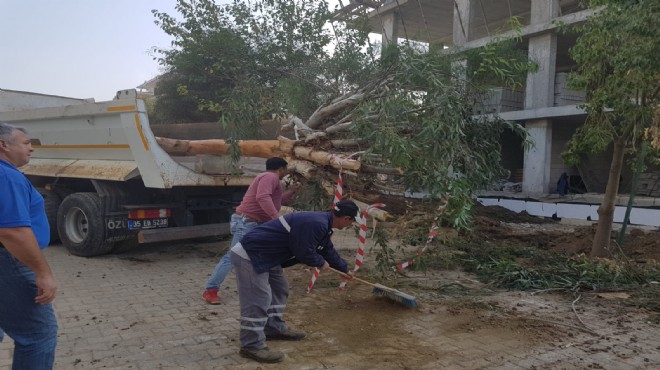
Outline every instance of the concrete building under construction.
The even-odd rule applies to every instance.
[[[517,122],[524,126],[534,142],[534,147],[527,151],[522,150],[520,139],[505,133],[502,138],[502,165],[511,172],[509,183],[516,183],[517,193],[484,192],[479,202],[488,205],[500,205],[519,212],[524,211],[537,216],[574,218],[594,221],[598,219],[597,210],[606,187],[612,155],[611,151],[589,157],[577,167],[565,164],[561,156],[573,134],[586,120],[586,113],[579,105],[585,101],[585,92],[570,90],[567,85],[567,76],[577,66],[568,53],[579,35],[559,30],[561,25],[577,25],[585,22],[595,11],[586,7],[583,0],[349,0],[340,1],[341,7],[338,16],[352,14],[366,15],[373,33],[380,34],[384,45],[405,40],[417,41],[433,46],[462,51],[482,47],[498,38],[509,36],[523,36],[517,47],[526,52],[531,60],[538,65],[538,72],[527,75],[525,87],[519,91],[501,87],[493,88],[483,104],[475,108],[475,114],[497,114],[503,119]],[[650,169],[640,177],[630,223],[660,227],[658,219],[660,208],[660,172]],[[628,166],[623,168],[615,213],[615,222],[622,221],[631,188],[632,172]],[[556,194],[558,181],[565,172],[569,177],[570,193],[584,193],[565,196]],[[509,21],[514,16],[523,28],[514,30]]]
[[[577,127],[584,123],[587,114],[578,105],[584,101],[584,92],[572,91],[567,87],[567,75],[575,66],[568,53],[569,48],[575,44],[576,35],[558,32],[559,24],[571,25],[584,22],[594,11],[583,7],[580,0],[404,0],[364,1],[352,0],[341,9],[343,13],[365,12],[374,32],[381,34],[383,44],[408,39],[436,45],[466,50],[484,46],[495,38],[515,34],[506,21],[516,16],[521,23],[523,40],[518,47],[527,51],[529,58],[539,65],[538,72],[529,74],[523,91],[516,91],[502,87],[493,89],[485,104],[475,111],[479,114],[498,114],[503,119],[519,122],[525,126],[535,143],[535,147],[525,153],[513,136],[503,136],[503,164],[511,173],[510,182],[522,182],[522,191],[531,194],[545,194],[555,192],[558,178],[564,173],[586,182],[590,192],[604,192],[610,159],[607,155],[591,159],[589,165],[579,168],[565,165],[560,156]],[[629,189],[629,177],[624,175],[621,190]]]

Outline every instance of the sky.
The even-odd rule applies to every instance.
[[[118,90],[134,88],[163,72],[151,51],[153,47],[170,48],[171,39],[154,23],[153,8],[177,17],[175,9],[176,0],[0,0],[0,89],[24,91],[77,98],[94,98],[97,102],[111,100]],[[229,0],[219,0],[219,4]]]
[[[134,88],[159,74],[160,68],[151,50],[154,46],[169,48],[171,40],[154,22],[153,8],[175,16],[175,0],[0,0],[0,88],[79,98],[93,98],[97,101],[111,100],[118,90]]]

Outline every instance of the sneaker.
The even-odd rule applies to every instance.
[[[282,333],[266,333],[266,340],[279,340],[298,341],[303,339],[306,337],[306,333],[299,331],[291,329],[287,329],[287,331]]]
[[[277,351],[271,351],[266,347],[261,349],[245,348],[240,348],[239,354],[243,357],[252,359],[262,363],[274,363],[281,362],[284,358],[284,353]]]
[[[209,288],[204,291],[204,292],[202,296],[207,303],[210,304],[214,305],[219,304],[221,303],[221,299],[218,295],[218,289],[216,288]]]

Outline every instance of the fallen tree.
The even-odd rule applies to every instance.
[[[249,137],[246,133],[258,131],[260,121],[275,114],[281,120],[282,132],[291,139],[265,140],[206,140],[188,141],[158,138],[158,143],[171,155],[253,156],[260,157],[282,156],[290,160],[295,171],[309,183],[316,182],[327,195],[334,192],[339,170],[344,176],[347,190],[367,203],[377,200],[379,194],[388,193],[400,196],[410,192],[421,192],[431,203],[449,196],[448,210],[442,216],[452,226],[466,226],[475,191],[486,188],[496,180],[508,176],[500,161],[500,136],[507,129],[519,134],[521,145],[527,144],[527,132],[519,125],[505,122],[494,117],[474,116],[474,110],[487,86],[519,86],[531,68],[526,55],[514,47],[517,40],[505,40],[468,53],[433,48],[421,50],[409,45],[393,44],[378,51],[368,44],[368,29],[361,27],[360,18],[336,20],[324,1],[272,1],[236,2],[222,7],[209,0],[177,1],[182,21],[156,11],[157,23],[174,38],[173,49],[163,50],[161,62],[177,82],[175,91],[163,92],[198,99],[198,110],[217,112],[219,122],[239,139]],[[329,21],[333,29],[330,35],[325,27]],[[222,52],[231,45],[231,53]],[[332,44],[333,52],[326,51]]]

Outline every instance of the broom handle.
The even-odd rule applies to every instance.
[[[353,277],[347,274],[335,269],[331,267],[328,267],[328,269],[348,279],[357,281],[364,284],[374,287],[380,288],[384,288],[382,286],[378,286],[375,284],[361,279],[356,277]]]

